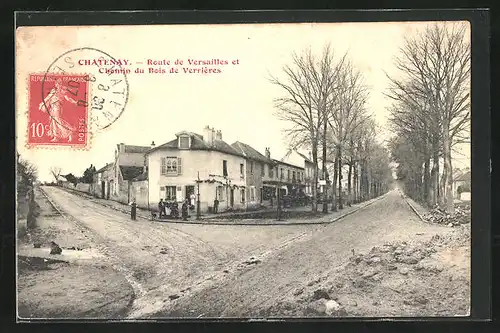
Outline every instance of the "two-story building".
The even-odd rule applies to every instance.
[[[264,186],[263,181],[266,180],[273,171],[273,162],[270,158],[265,156],[249,145],[238,141],[230,145],[236,150],[242,154],[245,158],[245,163],[240,166],[240,177],[245,180],[245,184],[247,189],[246,194],[247,208],[256,208],[268,204],[270,197],[264,195]],[[266,147],[266,153],[268,150]]]
[[[214,201],[217,197],[219,204],[219,211],[234,209],[243,209],[247,207],[245,179],[241,177],[242,165],[245,165],[245,156],[222,140],[222,133],[206,126],[202,135],[193,132],[183,131],[176,134],[176,138],[164,144],[154,147],[147,152],[149,195],[148,199],[150,206],[155,207],[160,199],[181,202],[193,194],[197,198],[199,193],[200,208],[202,212],[209,211],[209,207],[213,207]]]
[[[296,195],[303,191],[304,187],[304,168],[298,165],[293,164],[286,161],[286,156],[280,160],[275,159],[271,159],[270,149],[266,148],[265,154],[268,159],[272,161],[272,168],[265,179],[263,180],[264,188],[264,198],[276,198],[276,189],[279,188],[281,195]]]

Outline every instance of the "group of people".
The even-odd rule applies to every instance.
[[[159,218],[165,217],[178,218],[179,216],[179,204],[175,201],[171,202],[161,199],[158,204]],[[189,214],[188,213],[189,210],[194,208],[193,200],[187,198],[182,202],[181,211],[181,215],[183,220],[187,220]]]

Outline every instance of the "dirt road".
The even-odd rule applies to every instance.
[[[444,235],[450,232],[450,228],[422,223],[409,208],[398,192],[394,191],[367,207],[332,224],[321,225],[242,226],[220,225],[195,225],[155,222],[142,219],[131,221],[124,214],[55,187],[45,187],[44,191],[55,205],[76,223],[86,229],[102,252],[114,260],[114,264],[121,269],[135,289],[136,298],[128,314],[128,318],[169,317],[254,317],[263,315],[267,309],[305,285],[312,285],[347,263],[354,254],[367,251],[388,241],[418,240],[424,242],[436,234]]]
[[[227,278],[227,280],[207,288],[186,299],[178,299],[170,309],[156,314],[156,316],[201,317],[257,317],[262,314],[261,311],[284,299],[288,295],[306,284],[313,284],[347,262],[353,253],[364,252],[375,246],[388,241],[418,239],[424,241],[431,238],[436,233],[445,234],[450,232],[450,228],[426,224],[420,221],[397,192],[390,192],[385,198],[333,224],[325,225],[316,232],[295,242],[292,246],[277,252],[259,263]]]
[[[135,287],[136,299],[133,306],[131,316],[140,317],[152,314],[162,309],[174,299],[189,297],[190,293],[224,277],[229,273],[245,266],[244,262],[253,257],[260,257],[287,246],[297,238],[315,229],[310,226],[245,226],[210,225],[187,225],[172,223],[155,222],[142,219],[133,222],[121,213],[56,187],[43,187],[43,190],[54,204],[70,219],[87,230],[88,235],[104,254],[113,258],[115,264],[127,277],[130,283]]]

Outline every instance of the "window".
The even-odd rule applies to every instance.
[[[265,164],[261,164],[261,176],[263,176],[264,178],[265,174]]]
[[[228,176],[227,164],[227,160],[223,160],[223,176],[226,177]]]
[[[245,189],[241,189],[240,196],[241,203],[244,203],[245,201]]]
[[[165,200],[170,201],[176,201],[176,190],[177,190],[176,186],[166,186],[165,199]]]
[[[161,160],[161,175],[178,175],[182,174],[182,163],[181,158],[173,157],[163,157]]]
[[[274,177],[274,171],[272,166],[269,166],[269,177],[272,178]]]
[[[290,180],[290,170],[287,170],[287,180]]]
[[[179,149],[189,149],[190,139],[188,136],[180,136],[179,139]]]
[[[250,173],[253,174],[253,171],[254,163],[252,160],[250,163]]]
[[[251,202],[255,201],[256,188],[253,186],[251,187],[250,188],[250,201],[253,201]]]
[[[225,195],[224,187],[222,186],[218,186],[216,190],[216,195],[218,200],[220,201],[224,201],[225,196],[224,193]]]
[[[280,172],[280,179],[283,179],[284,177],[284,172],[283,168],[279,168],[281,169]]]
[[[292,179],[295,183],[296,179],[296,173],[297,172],[293,171],[292,178]]]
[[[243,178],[244,178],[244,164],[240,164],[240,177]]]

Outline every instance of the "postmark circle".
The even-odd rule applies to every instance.
[[[87,108],[89,120],[85,130],[90,130],[92,125],[98,130],[104,130],[110,126],[119,119],[125,110],[129,95],[129,85],[126,70],[122,69],[123,64],[122,60],[118,60],[102,50],[89,47],[82,47],[67,51],[59,56],[52,62],[43,76],[41,89],[42,97],[42,102],[50,117],[62,127],[67,127],[68,125],[51,112],[52,106],[46,103],[47,96],[57,89],[51,88],[49,83],[54,76],[65,76],[72,78],[65,83],[64,80],[59,80],[59,85],[63,85],[62,89],[68,91],[76,89],[70,82],[81,81],[85,82],[88,86],[83,100],[78,101],[79,105]],[[73,126],[70,130],[74,130]]]

